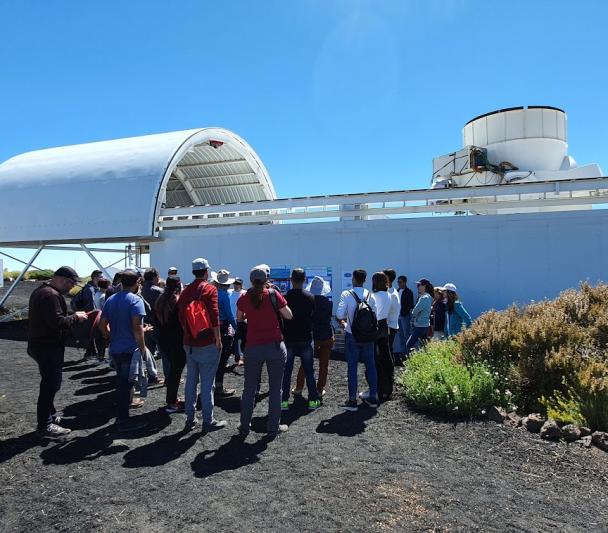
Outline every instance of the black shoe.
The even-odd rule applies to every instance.
[[[356,399],[352,400],[350,399],[340,405],[340,408],[347,411],[354,412],[358,411],[358,403]]]
[[[238,434],[240,437],[244,438],[248,436],[251,430],[244,428],[239,424],[237,428]]]
[[[218,398],[223,398],[230,397],[234,395],[235,395],[236,391],[235,389],[227,389],[223,388],[215,391],[215,397]]]
[[[363,402],[365,402],[369,407],[373,408],[377,408],[379,403],[378,398],[374,397],[368,397],[370,396],[366,397],[362,397]]]

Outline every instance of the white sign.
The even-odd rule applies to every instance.
[[[352,281],[352,270],[348,270],[350,271],[343,271],[342,278],[342,291],[344,291],[349,290],[353,288]]]

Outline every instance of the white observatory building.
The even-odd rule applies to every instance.
[[[309,275],[323,275],[332,285],[334,300],[349,283],[351,270],[364,267],[370,274],[390,266],[413,281],[423,276],[438,284],[454,282],[472,314],[552,296],[587,279],[593,283],[605,278],[608,267],[608,209],[608,181],[597,164],[579,166],[568,153],[566,112],[554,107],[534,106],[504,109],[476,117],[463,127],[463,149],[434,159],[430,188],[396,191],[278,199],[266,167],[246,141],[228,130],[207,128],[36,151],[17,156],[0,165],[0,247],[26,247],[36,249],[30,265],[45,248],[66,247],[85,251],[95,260],[95,243],[130,243],[138,247],[162,273],[175,264],[187,283],[191,259],[200,256],[207,258],[215,270],[224,268],[245,279],[251,266],[265,262],[272,267],[272,276],[282,285],[293,267],[304,267]],[[98,194],[108,202],[86,201]]]

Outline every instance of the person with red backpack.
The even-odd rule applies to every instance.
[[[186,354],[187,373],[185,391],[186,430],[192,430],[196,425],[195,408],[197,397],[197,385],[200,378],[200,392],[203,420],[203,432],[211,431],[223,428],[228,424],[225,420],[219,421],[214,418],[214,384],[222,347],[220,328],[218,298],[217,288],[208,282],[210,267],[209,262],[203,258],[197,258],[192,261],[192,272],[195,278],[182,292],[177,302],[179,319],[184,331],[183,343]]]
[[[341,407],[348,411],[358,411],[357,373],[359,359],[364,363],[369,387],[369,395],[362,397],[363,402],[375,409],[378,405],[378,378],[375,363],[375,342],[378,335],[378,325],[375,313],[375,302],[363,285],[366,279],[367,273],[364,269],[356,269],[352,275],[353,289],[342,292],[336,314],[337,318],[345,330],[345,351],[348,370],[348,384],[349,398]]]

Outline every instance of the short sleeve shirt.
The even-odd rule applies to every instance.
[[[247,337],[246,342],[247,346],[255,346],[277,342],[281,342],[283,339],[276,313],[271,303],[268,290],[264,288],[261,305],[257,309],[253,304],[250,294],[246,293],[241,296],[237,302],[237,309],[245,313],[247,320]],[[275,291],[278,309],[285,307],[287,303],[284,297],[277,291]]]
[[[105,303],[102,313],[102,317],[108,320],[110,328],[110,353],[133,353],[137,347],[137,343],[132,330],[132,316],[140,317],[142,322],[146,314],[144,303],[142,298],[134,293],[123,290],[111,296]]]
[[[312,331],[312,319],[315,307],[315,301],[314,297],[310,292],[300,289],[290,289],[285,296],[287,303],[293,314],[293,318],[285,322],[285,342],[311,342],[313,338]]]

